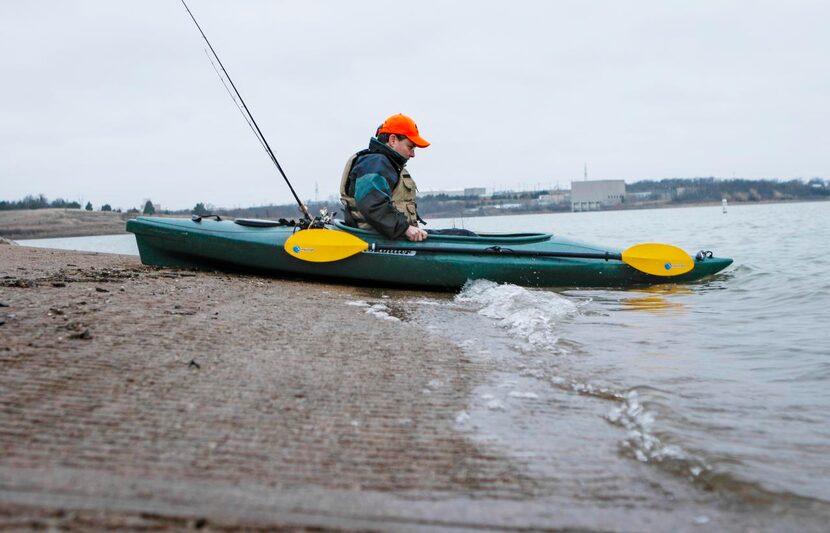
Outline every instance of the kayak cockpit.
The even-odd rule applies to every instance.
[[[465,243],[485,245],[489,244],[510,245],[516,245],[537,243],[551,240],[552,234],[548,233],[481,233],[475,236],[461,235],[429,235],[429,241],[433,242],[437,241],[457,243]],[[353,227],[340,220],[334,220],[334,226],[338,229],[347,232],[364,239],[377,240],[384,240],[383,236],[375,231],[362,229]]]

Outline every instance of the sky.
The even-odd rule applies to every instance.
[[[418,150],[408,166],[422,191],[482,187],[490,189],[568,187],[588,169],[588,179],[654,179],[703,176],[783,179],[830,177],[830,3],[825,1],[701,0],[683,2],[600,0],[403,2],[302,0],[247,1],[189,0],[190,5],[302,200],[323,200],[336,195],[344,163],[351,154],[365,147],[379,124],[390,114],[412,115],[431,147]],[[289,190],[231,100],[206,55],[204,43],[179,0],[1,0],[0,17],[0,199],[15,200],[31,193],[129,209],[149,198],[168,209],[192,208],[198,201],[224,208],[293,202]]]

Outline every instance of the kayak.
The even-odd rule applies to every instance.
[[[135,234],[142,263],[156,266],[258,272],[281,276],[300,276],[376,285],[458,289],[470,280],[482,279],[531,287],[621,287],[690,282],[715,274],[731,264],[733,259],[714,257],[709,253],[698,253],[690,271],[673,277],[666,277],[643,272],[618,259],[609,258],[609,254],[619,256],[620,250],[573,241],[546,233],[481,234],[477,236],[431,235],[425,242],[415,242],[390,240],[375,232],[354,228],[336,220],[324,227],[326,231],[347,233],[367,243],[367,249],[345,258],[324,262],[305,261],[285,249],[286,241],[301,230],[290,223],[249,219],[217,220],[195,217],[191,218],[139,217],[128,221],[126,230]],[[551,256],[559,253],[597,257],[569,257]]]

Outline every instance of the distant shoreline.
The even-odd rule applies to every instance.
[[[126,232],[126,220],[140,215],[100,212],[92,212],[70,209],[36,209],[32,210],[18,210],[0,211],[0,237],[15,241],[20,240],[79,237],[122,234]],[[424,214],[427,219],[478,218],[501,216],[572,213],[572,211],[518,211],[507,210],[503,212],[483,215],[479,214]],[[618,207],[589,212],[603,212],[673,208],[712,207],[721,207],[721,202],[698,202],[694,203],[674,203],[644,206]],[[770,200],[739,202],[735,201],[728,204],[729,207],[765,204],[782,204],[826,202],[830,200],[815,200],[799,199],[797,200]],[[187,217],[186,212],[168,216]]]
[[[600,210],[584,211],[576,211],[580,213],[616,212],[623,211],[631,211],[678,208],[709,207],[719,207],[723,204],[719,200],[709,202],[679,203],[673,203],[654,205],[643,205],[623,207],[616,206]],[[557,211],[542,210],[524,211],[518,211],[504,210],[504,212],[481,215],[477,214],[425,214],[424,217],[428,219],[442,219],[463,218],[468,219],[498,216],[509,216],[547,214],[553,215],[574,213],[574,211],[567,210]],[[728,203],[728,207],[755,205],[780,204],[813,203],[830,202],[830,200],[810,199],[797,199],[793,200],[772,200],[750,201],[733,201]]]
[[[55,208],[45,208],[41,209],[0,211],[0,237],[13,240],[71,237],[77,237],[125,233],[126,220],[134,216],[121,213]]]

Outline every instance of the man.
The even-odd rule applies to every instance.
[[[362,229],[373,229],[390,239],[406,238],[411,241],[424,241],[427,237],[427,232],[418,227],[419,217],[417,212],[416,195],[417,188],[409,172],[404,168],[408,160],[414,157],[416,148],[426,148],[431,144],[421,137],[416,124],[411,118],[400,113],[387,118],[377,130],[376,136],[371,139],[368,148],[355,154],[347,161],[341,180],[340,193],[344,208],[345,223]]]

